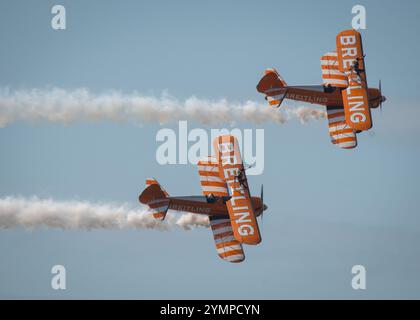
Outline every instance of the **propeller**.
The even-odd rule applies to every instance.
[[[382,103],[387,100],[386,99],[383,95],[382,97],[381,79],[380,81],[379,79],[379,94],[380,92],[379,104],[381,112],[382,112]]]
[[[260,196],[262,209],[261,214],[261,221],[263,221],[263,214],[264,212],[267,208],[266,204],[265,206],[263,199],[264,201],[263,194],[263,185],[261,185],[261,192]]]

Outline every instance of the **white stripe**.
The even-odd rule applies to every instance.
[[[332,80],[328,79],[325,79],[324,77],[323,82],[324,84],[337,85],[343,85],[348,86],[348,84],[347,80],[331,79]]]
[[[208,165],[198,165],[198,170],[201,171],[214,172],[218,172],[218,167],[216,163],[214,166]]]
[[[349,147],[353,147],[356,146],[356,141],[349,141],[347,142],[342,142],[337,145],[341,148]]]
[[[333,79],[329,79],[329,78],[327,79],[323,78],[324,85],[325,84],[337,85],[335,84],[341,85],[348,86],[348,84],[347,80]]]
[[[221,177],[213,176],[208,176],[200,175],[200,181],[208,181],[219,182],[223,182],[225,181],[220,178]]]
[[[227,193],[227,189],[226,187],[214,186],[202,186],[203,191],[206,192],[218,192]]]
[[[218,235],[222,233],[228,232],[232,232],[232,230],[231,226],[227,226],[227,227],[220,228],[215,230],[213,230],[213,234],[216,235]]]
[[[337,57],[337,52],[335,51],[331,51],[333,52],[327,52],[327,53],[323,55],[323,57],[327,57],[331,56],[333,57]]]
[[[338,68],[338,61],[336,60],[321,60],[321,66],[331,66],[335,67],[336,65]]]
[[[284,98],[285,94],[284,93],[282,94],[271,96],[267,96],[267,99],[268,101],[281,100]]]
[[[238,250],[242,250],[242,246],[238,243],[233,245],[228,245],[218,248],[217,247],[217,252],[220,253],[227,253],[231,251]]]
[[[336,125],[332,127],[329,127],[329,131],[330,133],[334,133],[336,131],[345,129],[349,129],[350,127],[346,124],[339,124],[341,125]]]
[[[220,248],[217,249],[217,252],[220,253],[227,253],[231,251],[238,250],[242,250],[242,248],[239,244],[237,245],[233,245]]]
[[[227,236],[223,238],[217,239],[215,239],[215,243],[218,244],[226,242],[230,242],[236,240],[234,236],[233,235],[231,236]]]
[[[228,261],[242,261],[244,259],[244,255],[242,254],[237,254],[235,255],[234,255],[223,258],[224,259]]]
[[[148,205],[157,203],[162,202],[162,203],[167,202],[169,202],[169,200],[164,198],[160,199],[153,200],[147,203]]]
[[[331,136],[334,140],[338,140],[344,138],[351,138],[355,139],[355,134],[353,133],[349,133],[347,134],[343,134],[331,135]]]
[[[337,69],[322,69],[322,74],[325,75],[339,75],[345,77],[346,77],[346,75]]]

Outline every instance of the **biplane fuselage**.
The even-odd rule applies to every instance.
[[[169,201],[169,209],[172,210],[184,212],[188,212],[196,214],[201,214],[211,216],[230,217],[226,205],[226,201],[221,198],[216,198],[213,200],[209,200],[209,198],[205,196],[186,196],[184,197],[168,197]],[[259,216],[263,210],[263,206],[260,197],[251,197],[251,200],[254,210],[256,216]]]
[[[307,86],[287,86],[277,92],[281,93],[282,91],[286,94],[285,98],[288,99],[303,102],[321,105],[325,106],[338,107],[343,107],[344,105],[342,96],[340,88],[335,87],[331,87],[320,85],[309,85]],[[376,88],[368,88],[368,95],[370,108],[377,108],[384,99],[381,94],[380,90]]]

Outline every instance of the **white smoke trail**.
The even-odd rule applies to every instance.
[[[105,120],[123,122],[128,121],[138,123],[158,123],[162,124],[180,120],[194,120],[206,125],[223,124],[232,124],[243,121],[259,124],[269,122],[282,124],[295,117],[304,123],[312,119],[317,119],[325,118],[325,111],[306,107],[295,109],[282,108],[286,112],[280,112],[272,109],[265,104],[249,101],[242,103],[231,103],[224,99],[212,101],[192,97],[182,102],[168,95],[163,95],[159,98],[134,94],[125,94],[118,92],[114,92],[99,94],[94,94],[85,89],[66,90],[57,88],[48,89],[16,90],[12,91],[6,88],[0,88],[0,129],[16,121],[28,121],[32,122],[43,121],[62,123],[70,123],[80,121],[98,121]]]
[[[175,227],[181,228],[188,231],[194,227],[209,227],[209,222],[207,216],[188,213],[180,214],[175,214],[168,212],[166,219],[162,222],[154,219],[144,206],[139,209],[133,209],[126,205],[97,204],[81,201],[56,201],[49,199],[40,199],[36,197],[29,198],[17,197],[0,198],[0,229],[15,228],[21,226],[30,229],[41,227],[64,229],[80,229],[84,230],[101,229],[146,229],[169,230]]]

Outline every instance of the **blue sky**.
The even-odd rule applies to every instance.
[[[22,89],[59,87],[69,89],[84,87],[98,93],[114,90],[160,96],[164,90],[181,100],[193,96],[209,99],[227,98],[232,101],[263,100],[254,88],[266,67],[275,67],[289,84],[318,84],[321,80],[319,61],[321,55],[334,49],[335,35],[343,29],[350,28],[352,5],[363,4],[367,10],[367,30],[362,30],[369,86],[376,86],[380,78],[387,101],[382,111],[373,110],[374,129],[360,136],[358,149],[350,151],[339,150],[330,144],[324,120],[303,125],[295,121],[283,125],[239,123],[238,128],[265,128],[265,170],[263,175],[250,177],[251,191],[257,193],[262,182],[269,210],[264,218],[262,245],[245,248],[246,263],[231,265],[217,258],[210,230],[160,232],[156,231],[77,231],[12,229],[0,231],[0,297],[5,298],[316,298],[419,298],[420,286],[418,244],[420,240],[418,165],[420,159],[418,94],[420,46],[417,41],[419,1],[260,1],[203,2],[193,1],[60,1],[67,10],[67,30],[55,32],[50,26],[52,1],[1,1],[0,6],[0,88]],[[154,175],[172,195],[196,194],[200,192],[196,167],[189,165],[160,166],[155,161],[157,124],[140,125],[104,122],[95,123],[56,124],[17,122],[0,130],[0,196],[15,195],[49,197],[59,200],[80,199],[91,201],[135,203],[147,177]],[[51,265],[62,264],[67,268],[67,290],[59,292],[50,289]],[[367,291],[354,291],[351,286],[351,266],[362,263],[367,269]],[[199,123],[188,122],[189,128],[202,127]],[[178,128],[173,124],[164,127]]]

